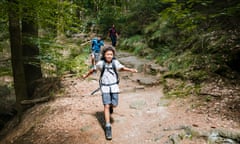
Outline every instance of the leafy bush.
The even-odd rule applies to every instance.
[[[66,41],[61,44],[56,43],[56,42],[43,39],[41,42],[41,56],[39,57],[42,63],[42,65],[43,71],[45,76],[60,76],[66,73],[70,73],[69,72],[77,75],[84,74],[82,73],[86,71],[87,66],[85,62],[87,58],[89,50],[89,46],[84,46],[82,47],[74,44],[73,45],[71,39],[68,43],[68,39],[63,40],[61,41]]]

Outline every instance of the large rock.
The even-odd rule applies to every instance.
[[[208,139],[208,143],[211,144],[226,144],[224,143],[229,144],[239,144],[240,140],[240,133],[234,133],[230,131],[219,130],[219,131],[212,132],[209,136]]]
[[[144,108],[146,104],[146,101],[144,100],[137,100],[133,102],[132,102],[129,107],[132,109],[140,110]]]
[[[148,63],[144,65],[144,69],[145,73],[155,75],[159,73],[163,73],[168,71],[168,68],[160,66],[160,65],[153,63]]]
[[[143,70],[144,65],[148,62],[145,60],[140,59],[134,56],[129,56],[127,57],[122,57],[117,59],[121,62],[121,63],[127,67],[135,68],[138,69],[139,72],[142,72]]]
[[[142,85],[147,85],[151,86],[159,84],[160,80],[156,77],[151,77],[147,76],[149,77],[142,77],[137,79],[137,82]]]
[[[138,57],[129,55],[129,53],[119,52],[117,56],[118,60],[123,64],[128,67],[132,67],[137,68],[139,72],[144,72],[145,74],[156,75],[160,73],[164,73],[164,72],[168,71],[168,69],[157,64],[152,61],[146,60],[147,59],[142,59]]]

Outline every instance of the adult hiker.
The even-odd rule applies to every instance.
[[[110,38],[112,42],[112,46],[116,47],[117,40],[118,34],[115,28],[115,27],[114,23],[111,28],[109,30],[108,35]]]
[[[98,36],[98,37],[93,38],[91,42],[92,46],[91,44],[91,60],[92,66],[95,66],[98,61],[99,61],[101,49],[101,46],[104,46],[104,42],[101,37],[102,36]]]
[[[84,80],[86,78],[94,72],[98,70],[101,72],[99,81],[100,87],[102,94],[102,100],[104,107],[104,115],[106,124],[105,127],[105,135],[107,140],[111,140],[112,138],[112,131],[110,121],[110,116],[113,112],[113,108],[117,107],[118,103],[119,88],[118,86],[119,80],[117,71],[126,71],[135,73],[138,71],[135,69],[128,68],[122,65],[119,61],[115,59],[115,49],[111,46],[104,49],[103,49],[102,53],[102,57],[100,61],[96,64],[96,68],[92,68],[87,74],[83,76]]]

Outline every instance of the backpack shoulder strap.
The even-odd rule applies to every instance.
[[[99,84],[101,88],[102,79],[101,81],[104,71],[105,71],[105,60],[101,60],[103,61],[103,63],[100,75],[99,80]]]
[[[114,58],[112,61],[112,66],[114,71],[116,75],[117,81],[117,85],[119,82],[119,77],[116,67],[116,63],[115,65],[116,60]]]
[[[103,60],[102,71],[101,69],[100,79],[100,81],[102,77],[105,70],[105,60]]]

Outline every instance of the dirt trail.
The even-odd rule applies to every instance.
[[[153,86],[148,86],[138,85],[142,78],[152,81],[152,76],[141,73],[132,74],[124,72],[120,74],[121,79],[120,84],[121,93],[118,108],[115,109],[111,119],[113,132],[113,141],[106,141],[103,128],[104,123],[103,110],[100,93],[99,92],[91,96],[90,93],[98,87],[98,74],[93,75],[89,79],[82,81],[75,78],[67,77],[62,80],[62,85],[64,92],[59,92],[56,96],[55,100],[42,104],[36,105],[25,113],[21,123],[0,143],[3,144],[87,144],[106,144],[110,143],[119,144],[170,144],[173,139],[177,139],[176,134],[184,133],[190,127],[202,130],[210,130],[214,128],[226,128],[230,130],[238,130],[240,125],[232,121],[222,120],[217,117],[213,117],[203,114],[195,112],[192,108],[191,101],[180,99],[173,100],[165,99],[163,93],[161,85]],[[181,144],[201,144],[208,143],[202,138],[188,138],[187,134],[181,138]],[[138,63],[147,62],[132,56],[128,59],[130,65],[132,58],[137,59]],[[121,53],[118,57],[130,57],[128,53]]]

